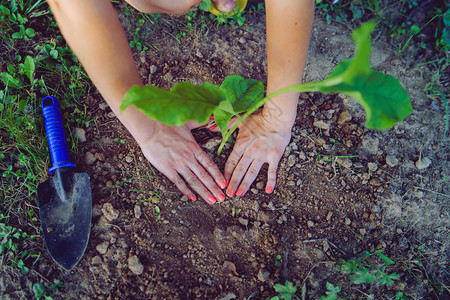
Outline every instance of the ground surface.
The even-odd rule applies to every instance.
[[[373,68],[397,77],[411,96],[414,112],[406,121],[383,133],[364,128],[365,115],[361,107],[353,100],[341,95],[304,94],[299,98],[298,115],[291,141],[280,164],[277,185],[272,195],[266,195],[264,169],[243,199],[236,197],[212,206],[202,201],[191,202],[181,195],[170,181],[148,165],[139,148],[99,95],[87,97],[89,118],[97,118],[96,125],[85,128],[86,140],[80,144],[80,154],[73,158],[79,167],[91,175],[94,214],[90,240],[85,255],[74,270],[66,272],[55,266],[46,251],[32,273],[38,278],[59,278],[65,285],[54,297],[69,299],[247,299],[261,299],[276,295],[271,285],[291,280],[298,288],[298,297],[303,286],[308,299],[316,299],[325,294],[327,281],[342,287],[340,295],[353,299],[374,295],[375,299],[392,299],[399,290],[412,299],[434,298],[428,273],[448,285],[449,227],[449,163],[448,138],[443,141],[445,113],[443,106],[437,111],[430,108],[430,101],[421,90],[427,82],[428,71],[424,67],[414,68],[420,57],[397,58],[394,48],[381,38],[374,43]],[[180,81],[221,83],[227,75],[235,74],[265,81],[264,14],[253,14],[242,28],[211,27],[207,34],[192,35],[176,39],[173,32],[160,31],[152,35],[152,47],[146,55],[136,52],[135,59],[143,80],[167,89]],[[353,56],[353,46],[348,28],[328,24],[318,16],[315,21],[304,81],[322,80],[339,61]],[[378,249],[397,263],[387,271],[400,273],[400,280],[388,287],[375,284],[350,285],[348,276],[335,269],[339,259],[357,258],[364,250],[372,252]],[[1,280],[3,298],[30,298],[32,284],[18,274],[8,273]],[[197,130],[194,135],[222,170],[231,145],[218,158],[215,154],[221,137],[206,130]],[[427,158],[432,162],[427,168],[418,169],[415,162]]]

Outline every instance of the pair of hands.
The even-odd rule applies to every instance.
[[[150,162],[154,166],[174,183],[181,192],[194,202],[196,197],[193,191],[210,204],[224,201],[227,195],[231,197],[236,196],[243,196],[248,190],[265,162],[269,164],[266,192],[271,193],[275,187],[278,164],[291,137],[292,124],[288,124],[276,118],[269,117],[261,111],[250,116],[240,124],[238,136],[233,150],[226,163],[223,175],[216,165],[197,143],[190,131],[200,126],[197,122],[188,122],[181,127],[169,126],[159,123],[155,123],[151,135],[144,140],[138,141],[145,156]]]

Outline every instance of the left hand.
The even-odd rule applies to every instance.
[[[278,164],[291,138],[291,131],[293,122],[287,122],[264,112],[260,111],[251,115],[242,122],[239,127],[239,131],[235,145],[226,163],[224,174],[225,179],[228,184],[227,195],[231,197],[235,195],[242,196],[246,193],[258,174],[263,164],[268,163],[268,175],[266,187],[266,192],[270,194],[274,189],[276,182]]]

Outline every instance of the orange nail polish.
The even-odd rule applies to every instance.
[[[239,188],[236,193],[236,195],[241,196],[243,196],[244,192],[245,191],[241,188]]]
[[[231,188],[227,190],[226,194],[230,197],[234,197],[234,192],[235,194],[234,189]]]
[[[208,201],[212,204],[213,204],[217,201],[216,200],[211,194],[208,198]]]
[[[223,201],[225,199],[225,195],[221,193],[220,192],[217,196],[217,198],[219,201]]]
[[[270,186],[269,185],[266,189],[266,193],[271,194],[273,192],[273,188]]]
[[[225,181],[221,181],[219,182],[219,186],[222,190],[223,189],[227,186]]]
[[[196,201],[196,196],[192,194],[189,196],[190,201],[191,200],[192,201]]]

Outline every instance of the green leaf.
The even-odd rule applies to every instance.
[[[198,6],[199,9],[203,11],[207,11],[206,12],[210,10],[211,8],[211,0],[203,0]]]
[[[26,35],[31,38],[35,37],[36,33],[35,35],[35,30],[31,28],[27,28],[25,31]]]
[[[378,253],[379,257],[386,262],[386,265],[391,265],[395,264],[395,262],[383,254],[382,253]]]
[[[41,298],[44,294],[45,293],[44,286],[40,283],[35,283],[33,286],[33,290],[34,294],[37,299]]]
[[[4,72],[3,71],[0,75],[2,79],[4,84],[13,88],[20,88],[23,86],[19,83],[21,82],[8,73]]]
[[[370,273],[368,269],[364,267],[358,271],[354,273],[356,274],[350,277],[352,283],[359,284],[366,283],[370,283],[374,281],[377,277],[374,274]]]
[[[227,98],[224,90],[217,86],[209,83],[203,83],[200,87],[187,82],[180,82],[173,87],[170,92],[152,85],[142,86],[134,85],[126,94],[120,107],[122,111],[131,104],[135,105],[137,109],[141,111],[151,118],[169,125],[181,126],[186,122],[190,120],[195,120],[200,123],[206,123],[209,119],[209,117],[220,103]]]
[[[30,83],[32,83],[34,79],[35,66],[35,62],[33,58],[30,56],[26,56],[24,64],[25,75],[26,74],[30,81]]]
[[[393,274],[383,274],[385,275],[381,277],[380,282],[379,280],[380,285],[392,285],[394,282],[394,280],[400,278],[400,275],[396,273],[391,273]]]

